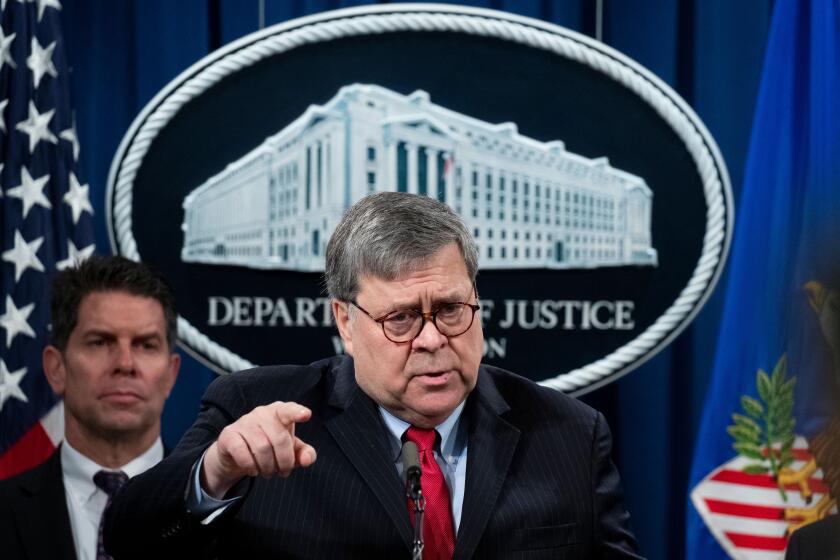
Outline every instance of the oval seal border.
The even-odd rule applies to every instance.
[[[109,172],[106,196],[106,219],[112,250],[127,258],[140,262],[141,258],[132,231],[133,180],[157,134],[185,104],[228,76],[265,58],[305,45],[349,36],[414,31],[446,31],[498,38],[547,51],[593,68],[636,94],[659,114],[681,140],[694,161],[703,186],[706,209],[706,226],[701,255],[685,288],[665,312],[639,336],[599,360],[540,382],[546,386],[576,395],[587,393],[628,373],[658,353],[690,323],[708,299],[721,275],[731,241],[734,210],[729,176],[718,147],[697,115],[676,92],[645,68],[610,47],[585,36],[550,23],[495,10],[436,4],[412,4],[358,7],[325,12],[285,22],[246,36],[204,57],[173,80],[150,101],[133,122],[117,150]],[[221,373],[249,368],[255,364],[216,343],[179,315],[178,334],[182,347],[204,364]]]

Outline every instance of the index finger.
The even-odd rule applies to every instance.
[[[289,402],[277,401],[267,406],[269,406],[276,417],[285,428],[292,428],[295,423],[308,421],[312,415],[311,410],[304,406],[294,402]]]

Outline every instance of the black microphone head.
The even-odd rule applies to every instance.
[[[407,478],[415,476],[419,477],[421,474],[421,468],[418,448],[414,442],[408,441],[402,445],[402,454],[404,470]]]

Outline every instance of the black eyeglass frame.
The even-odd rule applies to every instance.
[[[361,306],[354,300],[346,301],[360,310],[375,322],[380,324],[384,336],[388,340],[396,344],[405,344],[413,342],[422,332],[427,321],[431,322],[438,331],[448,338],[453,338],[462,335],[468,331],[474,322],[476,312],[481,309],[481,304],[472,304],[460,301],[447,302],[442,304],[432,311],[425,312],[421,309],[411,308],[400,309],[389,312],[379,318],[375,317]],[[396,313],[406,312],[404,311],[410,311],[418,313],[422,318],[421,326],[417,333],[411,339],[404,341],[395,341],[388,336],[385,330],[385,322],[388,318]],[[444,306],[455,304],[464,305],[472,310],[470,322],[462,332],[452,335],[445,334],[441,331],[436,322],[437,314]],[[478,302],[477,290],[475,284],[473,284],[473,294]]]

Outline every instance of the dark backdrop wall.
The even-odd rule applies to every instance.
[[[260,28],[260,0],[64,0],[62,16],[72,74],[77,127],[81,144],[81,170],[90,186],[95,212],[98,252],[110,252],[105,220],[105,192],[109,165],[121,139],[138,112],[167,83],[205,54]],[[582,398],[606,414],[615,435],[614,458],[622,474],[627,499],[643,554],[652,559],[678,558],[683,555],[687,478],[705,391],[711,371],[726,278],[724,274],[716,292],[692,324],[665,351],[623,379]],[[603,0],[602,41],[645,65],[682,95],[701,117],[720,146],[730,172],[737,207],[761,65],[773,4],[772,0]],[[478,0],[460,3],[503,10],[556,23],[594,37],[598,18],[595,0]],[[195,417],[200,396],[215,374],[185,354],[181,377],[164,415],[164,440],[173,447]],[[371,2],[327,0],[265,0],[263,13],[266,26],[315,12]]]

